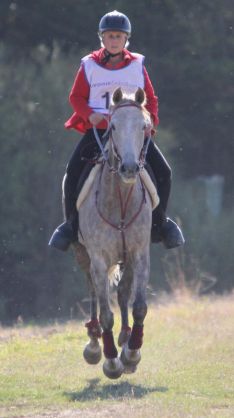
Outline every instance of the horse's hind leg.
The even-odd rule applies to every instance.
[[[129,327],[128,312],[128,305],[131,293],[132,280],[133,276],[132,270],[130,266],[126,266],[124,270],[121,280],[118,285],[118,303],[120,308],[121,314],[121,331],[119,335],[118,341],[118,345],[121,347],[127,342],[130,336],[131,332],[131,328]]]
[[[98,340],[101,336],[101,328],[97,316],[97,299],[95,289],[89,272],[87,275],[89,284],[91,300],[90,301],[90,314],[91,320],[85,325],[88,330],[88,335],[90,340],[85,347],[84,352],[83,350],[83,355],[88,364],[97,364],[101,359],[102,354],[100,345]]]
[[[133,318],[134,322],[130,338],[129,337],[128,343],[124,345],[121,355],[121,359],[124,365],[129,366],[136,366],[139,362],[141,358],[140,349],[142,345],[143,341],[143,326],[145,317],[147,313],[146,294],[146,289],[148,281],[149,275],[149,255],[146,253],[140,257],[135,260],[134,267],[134,271],[135,299],[133,305]]]
[[[103,343],[103,348],[104,354],[106,359],[103,366],[103,370],[105,375],[110,378],[113,379],[120,377],[123,371],[123,366],[121,362],[118,358],[118,352],[115,346],[114,341],[113,333],[112,331],[114,323],[114,317],[111,311],[109,301],[109,282],[107,273],[107,269],[104,261],[99,258],[97,258],[95,264],[92,258],[91,273],[92,277],[94,281],[99,303],[100,311],[100,323],[102,327],[103,331],[102,335]]]

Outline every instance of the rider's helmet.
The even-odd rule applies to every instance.
[[[116,10],[113,11],[108,13],[104,15],[101,19],[99,23],[99,33],[100,37],[105,31],[119,31],[123,32],[127,34],[128,38],[131,36],[131,25],[130,21],[127,16],[122,13],[121,13]]]

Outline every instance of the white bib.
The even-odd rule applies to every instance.
[[[89,106],[96,112],[108,114],[108,111],[111,97],[114,91],[119,87],[128,94],[134,94],[139,87],[144,88],[144,81],[143,66],[144,56],[136,53],[131,53],[136,59],[130,62],[129,65],[120,69],[107,69],[98,64],[92,59],[90,55],[87,56],[82,59],[87,80],[90,87]]]

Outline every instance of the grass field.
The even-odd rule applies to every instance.
[[[98,417],[119,418],[126,417],[143,418],[154,417],[160,418],[189,417],[234,417],[234,294],[225,297],[192,299],[188,297],[177,300],[162,300],[150,306],[145,325],[145,338],[142,350],[142,360],[135,375],[124,375],[117,381],[108,380],[102,373],[102,363],[95,366],[86,365],[82,356],[82,351],[87,340],[86,331],[82,323],[71,322],[42,327],[22,325],[11,328],[0,328],[0,417],[60,418],[67,417]],[[116,315],[115,334],[119,331],[118,315]]]

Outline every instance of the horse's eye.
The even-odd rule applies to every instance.
[[[144,124],[142,129],[145,130],[147,126],[148,125]]]
[[[114,124],[112,124],[111,127],[114,131],[116,129]]]

